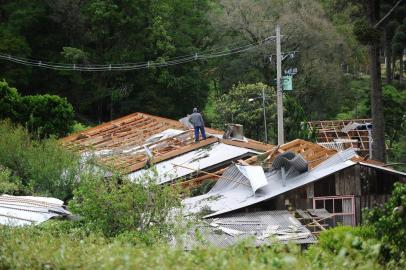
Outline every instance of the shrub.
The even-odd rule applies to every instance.
[[[83,218],[82,223],[94,230],[103,232],[107,236],[115,236],[121,233],[130,231],[144,233],[148,232],[158,237],[168,236],[172,231],[176,218],[173,209],[180,206],[179,196],[177,190],[169,186],[158,186],[153,179],[145,177],[142,182],[134,182],[114,176],[105,181],[102,176],[97,177],[92,174],[86,174],[81,177],[79,186],[74,192],[74,198],[69,204],[70,209],[75,213],[79,214]]]
[[[366,222],[369,225],[374,229],[377,238],[382,240],[386,253],[382,254],[386,260],[391,258],[396,259],[404,257],[406,250],[406,184],[400,183],[395,183],[394,189],[392,195],[387,203],[386,203],[381,207],[377,207],[364,213]]]
[[[20,126],[13,125],[8,121],[0,122],[0,164],[10,170],[9,174],[14,176],[21,180],[22,185],[30,190],[35,194],[49,196],[53,196],[65,200],[71,197],[73,189],[77,183],[77,178],[80,172],[80,167],[79,158],[77,154],[70,152],[65,149],[54,139],[48,139],[40,141],[33,140],[27,130]]]
[[[338,253],[338,252],[343,246],[347,237],[358,237],[364,240],[370,239],[374,238],[374,233],[372,227],[355,227],[343,226],[339,226],[332,229],[325,231],[320,234],[318,245],[324,250],[327,250],[334,253]]]
[[[13,173],[7,168],[0,166],[0,195],[2,194],[17,195],[24,195],[29,193],[29,192],[26,187],[23,186],[20,178],[11,174]]]
[[[17,110],[20,102],[20,97],[16,89],[14,88],[9,87],[7,83],[4,81],[0,81],[0,119],[4,119],[9,118],[13,120],[17,119],[18,114]]]
[[[45,137],[50,135],[54,135],[58,137],[64,136],[70,133],[74,124],[74,113],[72,105],[64,98],[54,95],[47,95],[40,95],[26,96],[22,98],[21,122],[25,124],[30,131],[36,133],[41,137]]]
[[[5,81],[0,82],[0,119],[8,119],[27,127],[30,131],[35,133],[42,138],[53,135],[59,137],[67,135],[68,133],[72,131],[74,123],[74,113],[72,105],[64,98],[54,95],[37,95],[21,97],[15,88],[9,87]]]
[[[320,234],[319,243],[309,248],[306,254],[313,264],[312,268],[329,269],[334,269],[345,266],[348,269],[379,269],[382,267],[379,262],[378,257],[381,245],[376,239],[369,238],[372,236],[372,232],[370,228],[365,228],[361,227],[357,228],[345,227],[339,227],[325,231]]]

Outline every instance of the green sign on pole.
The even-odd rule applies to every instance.
[[[282,78],[282,82],[283,90],[289,91],[293,90],[292,76],[283,76]]]

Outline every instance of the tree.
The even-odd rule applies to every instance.
[[[264,88],[265,94],[265,104],[267,128],[269,143],[277,143],[274,139],[276,137],[277,129],[276,100],[276,94],[275,89],[262,83],[250,84],[239,83],[231,88],[227,94],[223,94],[219,99],[214,102],[215,117],[213,121],[214,126],[222,130],[227,123],[236,123],[244,125],[245,136],[259,140],[264,141],[264,118],[262,100],[262,91]],[[287,140],[291,140],[299,138],[306,139],[311,139],[311,135],[307,128],[307,119],[303,109],[297,100],[293,96],[286,94],[284,98],[284,125]]]
[[[375,233],[378,238],[381,239],[384,247],[383,251],[388,251],[388,257],[384,259],[388,259],[389,256],[397,259],[403,255],[406,251],[406,198],[406,184],[402,183],[395,183],[394,189],[390,198],[383,206],[374,208],[366,213],[366,223],[374,228]]]
[[[387,138],[389,141],[389,149],[391,149],[394,142],[398,141],[402,131],[402,125],[406,117],[405,109],[406,107],[406,92],[397,90],[396,88],[390,85],[386,85],[383,89],[383,99],[385,122],[385,127]]]
[[[403,75],[404,70],[403,65],[403,61],[404,51],[406,47],[406,19],[403,19],[403,23],[399,24],[395,31],[393,38],[392,48],[395,59],[397,58],[395,57],[399,58],[399,82],[401,82]]]
[[[210,7],[209,0],[118,1],[102,0],[83,1],[79,0],[49,0],[31,1],[17,1],[3,1],[0,10],[1,17],[0,29],[5,29],[13,36],[23,41],[27,51],[21,46],[14,50],[9,46],[0,46],[1,52],[24,57],[66,63],[112,63],[141,62],[151,60],[163,61],[177,56],[193,54],[207,47],[210,42],[210,25],[205,14]],[[198,62],[158,69],[152,67],[147,70],[141,70],[122,72],[101,72],[91,73],[81,72],[53,71],[34,68],[31,76],[24,76],[28,82],[15,84],[23,94],[40,94],[45,92],[66,97],[74,106],[79,115],[94,121],[104,121],[130,112],[141,111],[173,117],[184,115],[193,106],[203,107],[206,101],[208,88],[208,81],[205,71]],[[0,75],[7,79],[16,79],[10,75],[23,68],[10,63]]]
[[[322,119],[333,117],[340,109],[342,97],[348,92],[347,81],[340,66],[349,51],[341,35],[337,33],[334,27],[326,18],[322,6],[315,1],[298,1],[294,0],[284,1],[270,0],[253,1],[245,0],[241,1],[221,0],[217,8],[213,10],[211,17],[212,24],[219,32],[217,36],[220,44],[240,44],[255,43],[275,34],[275,25],[280,23],[283,37],[282,51],[299,51],[293,58],[287,57],[283,63],[283,69],[298,67],[298,73],[295,78],[295,90],[293,94],[301,103],[306,114],[311,118]],[[276,70],[274,65],[275,55],[274,42],[269,42],[242,55],[234,56],[218,60],[213,63],[219,93],[223,93],[239,82],[252,83],[263,81],[270,85],[275,85]],[[273,55],[271,64],[269,57]]]
[[[383,110],[382,90],[381,81],[381,69],[379,55],[380,46],[378,32],[377,34],[377,38],[372,38],[369,43],[368,50],[370,68],[371,84],[371,114],[373,121],[372,140],[373,138],[372,149],[372,158],[381,161],[386,161],[385,146],[384,115]],[[378,22],[379,16],[380,0],[367,0],[366,12],[370,30],[372,33],[376,23]]]
[[[232,87],[227,94],[223,94],[219,99],[215,101],[215,117],[213,120],[213,125],[220,129],[224,129],[226,123],[235,123],[242,124],[244,127],[245,136],[247,137],[264,141],[264,121],[262,101],[262,91],[264,88],[266,99],[266,106],[267,128],[269,134],[275,134],[275,123],[276,104],[275,106],[276,97],[275,90],[262,83],[250,84],[245,84],[241,83]],[[253,98],[253,102],[249,100]]]
[[[46,137],[52,135],[59,137],[67,136],[72,130],[74,123],[74,113],[72,105],[64,98],[54,95],[44,94],[46,95],[34,95],[22,97],[21,102],[20,122],[24,124],[30,131],[36,133],[41,137]]]
[[[0,81],[0,119],[4,119],[8,118],[12,119],[16,119],[18,115],[18,112],[17,112],[20,101],[20,97],[17,91],[17,89],[9,87],[6,81]]]

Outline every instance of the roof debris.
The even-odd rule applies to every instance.
[[[65,218],[71,216],[71,213],[65,209],[61,200],[54,198],[26,196],[22,196],[0,195],[0,224],[10,226],[37,225],[52,218],[59,217],[63,217]]]
[[[172,245],[181,244],[184,249],[191,250],[201,245],[209,245],[217,247],[226,247],[235,244],[240,241],[245,240],[251,240],[252,245],[256,246],[265,245],[271,245],[275,242],[280,242],[284,243],[291,242],[302,244],[315,243],[316,239],[308,229],[303,225],[289,212],[285,210],[280,210],[276,211],[268,211],[245,213],[229,214],[216,218],[209,218],[193,227],[178,241],[173,240]]]

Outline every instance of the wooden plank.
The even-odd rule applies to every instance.
[[[236,140],[223,139],[222,142],[226,144],[241,147],[251,149],[259,151],[267,151],[271,150],[274,146],[269,144],[263,144],[258,142],[250,141],[246,142],[234,141]]]
[[[85,134],[100,130],[115,123],[120,122],[126,119],[137,116],[138,114],[139,113],[134,113],[114,120],[109,122],[104,123],[95,127],[90,128],[84,131],[72,134],[64,138],[60,139],[60,140],[65,142],[75,140],[80,134],[81,133],[85,133]]]
[[[154,162],[157,163],[177,156],[194,150],[205,146],[219,141],[220,140],[214,137],[213,138],[209,138],[198,143],[193,144],[189,145],[177,150],[173,151],[161,156],[154,159]],[[129,166],[125,169],[125,173],[130,173],[138,170],[142,168],[146,165],[147,161],[143,161],[143,162]]]

